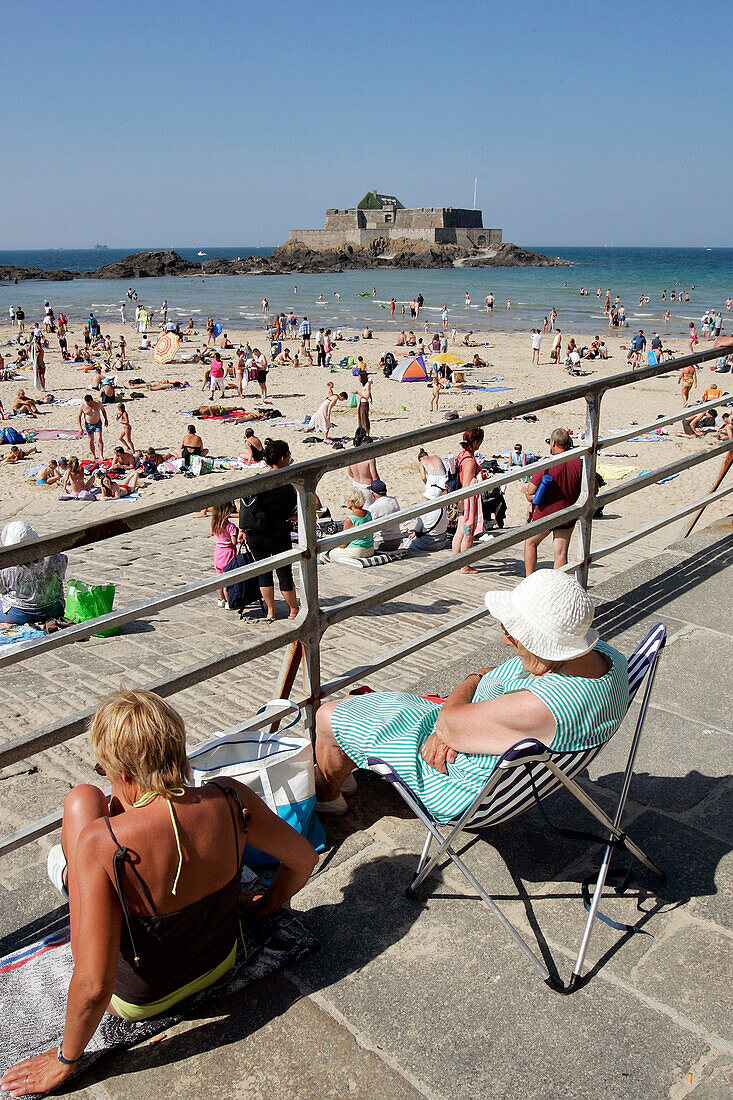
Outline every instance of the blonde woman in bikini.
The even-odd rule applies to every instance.
[[[687,407],[688,403],[689,395],[693,387],[697,386],[697,375],[695,365],[689,365],[680,372],[678,379],[678,385],[682,383],[683,401],[683,407]]]

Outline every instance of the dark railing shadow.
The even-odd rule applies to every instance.
[[[593,623],[604,637],[612,637],[668,607],[670,600],[686,594],[733,564],[733,533],[702,549],[670,568],[603,604],[597,610]],[[603,593],[599,590],[598,595],[603,599]]]
[[[688,904],[692,898],[713,897],[718,893],[716,878],[718,867],[733,847],[731,843],[698,830],[694,824],[672,818],[654,804],[659,782],[664,784],[664,803],[680,806],[687,799],[690,777],[659,777],[642,773],[635,775],[632,806],[627,816],[636,814],[628,828],[629,834],[668,876],[662,884],[634,860],[630,882],[623,896],[635,903],[636,919],[630,922],[635,932],[622,932],[589,969],[587,977],[595,975],[638,932],[645,931],[656,915]],[[579,838],[566,838],[553,830],[536,806],[511,821],[487,830],[465,833],[456,849],[481,881],[482,875],[475,861],[486,862],[487,854],[478,850],[483,842],[491,846],[512,878],[516,892],[496,892],[484,884],[496,903],[521,901],[537,944],[552,977],[559,975],[542,927],[542,904],[563,899],[582,907],[581,884],[597,871],[603,844]],[[424,835],[423,827],[392,788],[373,776],[360,773],[360,795],[350,800],[349,816],[328,822],[329,866],[353,832],[366,830],[385,816],[413,822],[415,855],[408,860],[408,874],[398,887],[403,890],[410,882]],[[552,823],[565,829],[584,829],[605,838],[605,831],[572,796],[562,789],[543,803]],[[450,866],[447,858],[423,884],[419,897],[432,900],[478,899],[478,894],[462,892],[466,883],[461,879],[456,890],[442,881],[442,870]],[[613,809],[623,774],[610,773],[591,783],[586,773],[582,783],[607,812]],[[725,778],[695,774],[696,807],[726,782]],[[631,858],[625,854],[614,855],[611,866],[626,869]],[[549,883],[569,884],[567,890],[544,892]],[[679,860],[680,846],[690,854],[690,858]],[[615,887],[609,884],[604,894],[612,899]]]

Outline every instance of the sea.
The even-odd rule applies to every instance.
[[[470,330],[478,337],[494,331],[524,331],[541,326],[553,307],[557,310],[557,327],[569,335],[605,332],[608,322],[603,310],[607,289],[621,300],[631,327],[679,336],[710,307],[721,310],[730,330],[731,315],[726,313],[725,301],[733,294],[733,248],[570,248],[539,244],[526,247],[571,261],[569,267],[350,271],[332,274],[309,274],[181,277],[132,280],[139,302],[159,315],[162,302],[167,298],[169,318],[187,323],[190,316],[199,331],[210,314],[225,327],[256,328],[263,324],[261,301],[267,298],[271,312],[292,309],[299,318],[306,314],[316,328],[322,324],[337,329],[376,329],[430,331],[440,328],[442,307],[447,306],[449,326],[455,324],[461,334]],[[133,311],[127,299],[128,283],[121,280],[80,279],[68,282],[34,281],[0,283],[0,318],[7,317],[9,305],[23,306],[28,321],[42,316],[45,299],[77,323],[93,311],[102,324],[120,321],[120,305],[125,304],[128,324]],[[0,265],[90,271],[144,248],[133,247],[122,249],[0,251]],[[270,248],[176,247],[180,256],[191,261],[270,254]],[[411,322],[408,302],[421,293],[425,302],[419,323]],[[495,299],[494,311],[488,315],[484,298],[492,292]],[[394,318],[390,319],[390,300],[394,295],[397,305]],[[669,323],[663,318],[669,308]]]

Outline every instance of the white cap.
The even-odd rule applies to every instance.
[[[0,537],[3,545],[7,546],[14,545],[33,539],[38,538],[37,532],[28,524],[24,521],[20,520],[15,520],[6,524]]]
[[[534,655],[546,661],[563,661],[584,655],[594,647],[599,637],[598,632],[591,627],[594,611],[593,604],[584,589],[570,576],[560,571],[544,569],[531,574],[511,591],[491,591],[486,593],[485,602],[492,615],[500,621],[508,633]]]

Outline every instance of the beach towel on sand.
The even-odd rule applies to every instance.
[[[68,920],[45,938],[17,946],[13,952],[0,957],[0,1002],[5,1007],[0,1016],[0,1073],[22,1059],[33,1056],[57,1044],[63,1033],[68,986],[73,970],[73,961],[68,940]],[[135,1023],[108,1015],[104,1016],[73,1076],[84,1071],[103,1054],[132,1046],[163,1032],[181,1020],[207,1014],[214,1005],[218,1014],[238,1011],[238,1002],[230,1000],[247,985],[296,962],[317,947],[317,941],[295,915],[282,909],[257,927],[244,927],[245,948],[239,942],[235,966],[218,983],[179,1004],[169,1014]],[[249,882],[253,880],[252,873],[245,867]]]

